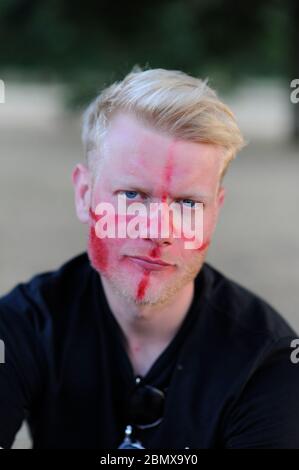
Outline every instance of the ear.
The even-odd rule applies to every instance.
[[[83,223],[88,223],[89,219],[89,211],[91,200],[91,178],[90,171],[85,165],[81,164],[77,164],[73,170],[72,175],[72,181],[74,189],[75,199],[75,203],[76,213],[79,220]]]
[[[224,203],[226,192],[224,187],[222,186],[220,186],[218,191],[217,200],[218,210],[221,209]]]

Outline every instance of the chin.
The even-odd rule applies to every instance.
[[[115,293],[126,299],[131,303],[138,305],[160,305],[164,302],[166,287],[161,288],[161,284],[159,287],[153,282],[149,284],[142,298],[138,298],[137,291],[141,279],[139,278],[133,282],[128,282],[128,279],[118,274],[112,273],[109,275],[103,274],[111,286]]]

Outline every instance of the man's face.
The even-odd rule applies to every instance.
[[[219,184],[219,177],[224,164],[221,148],[213,145],[179,140],[156,131],[144,125],[131,115],[120,113],[113,118],[96,163],[96,169],[92,179],[88,170],[82,165],[77,165],[73,174],[76,196],[77,213],[80,220],[89,224],[88,254],[91,263],[101,276],[105,276],[115,290],[138,303],[157,305],[166,302],[183,287],[194,279],[200,270],[216,224],[219,210],[224,198],[224,190]],[[173,226],[170,221],[169,236],[162,234],[159,225],[158,237],[139,238],[99,238],[94,227],[100,218],[94,214],[98,203],[111,203],[117,213],[117,195],[122,195],[126,200],[127,205],[138,202],[149,208],[150,203],[174,203],[180,209],[184,206],[191,212],[198,209],[193,209],[194,202],[203,203],[203,245],[199,248],[187,250],[184,237],[173,237]],[[154,264],[140,261],[140,257],[150,258]],[[155,264],[163,261],[168,264],[163,266]]]

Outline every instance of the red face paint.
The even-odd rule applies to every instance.
[[[201,252],[208,248],[209,244],[210,246],[210,242],[209,240],[205,242],[198,248],[197,249],[196,251]]]
[[[175,142],[173,142],[170,147],[168,154],[167,162],[164,168],[163,180],[162,187],[162,202],[166,202],[169,190],[169,187],[173,170],[173,149]],[[149,272],[145,272],[138,286],[137,291],[137,300],[141,300],[145,297],[146,290],[149,284]],[[151,251],[151,256],[157,257],[160,251],[160,247],[156,247]],[[172,231],[172,226],[171,229]]]
[[[91,259],[93,266],[103,272],[107,271],[108,263],[108,248],[105,243],[103,239],[97,237],[95,230],[95,226],[91,225],[89,229],[88,249]],[[96,222],[99,218],[90,207],[89,212],[91,220]]]
[[[160,247],[154,247],[151,251],[149,256],[155,258],[159,257],[160,255]]]
[[[147,287],[149,283],[149,272],[145,273],[144,273],[142,278],[140,282],[139,283],[137,290],[137,300],[141,300],[144,298]]]
[[[173,162],[174,154],[173,149],[174,151],[175,142],[174,142],[170,145],[170,149],[169,149],[167,162],[164,168],[163,182],[162,191],[162,202],[166,202],[169,190],[170,183],[173,171]]]
[[[155,242],[155,238],[151,239],[151,247],[149,244],[150,238],[146,240],[127,240],[128,235],[118,238],[118,228],[128,224],[134,215],[118,215],[114,223],[116,240],[98,238],[99,233],[95,229],[96,223],[102,218],[90,209],[90,232],[89,249],[94,266],[100,271],[114,274],[116,280],[122,283],[123,287],[134,296],[136,301],[141,301],[147,297],[152,289],[162,289],[164,283],[170,282],[172,274],[164,271],[160,274],[154,274],[149,270],[137,268],[128,260],[127,256],[147,255],[153,258],[164,258],[164,249],[161,242],[161,238]],[[175,188],[176,179],[180,181],[181,173],[179,164],[174,166],[174,156],[178,144],[187,147],[184,143],[172,141],[168,148],[163,147],[166,151],[166,162],[162,168],[157,161],[157,172],[155,166],[151,169],[150,160],[147,160],[148,169],[153,181],[160,184],[158,193],[163,203],[167,202],[170,195]],[[191,263],[193,255],[188,255],[188,250],[183,250],[182,243],[173,243],[166,251],[173,261],[177,256],[177,266],[184,260]],[[204,252],[211,242],[205,239],[199,248],[193,248],[197,252]],[[175,227],[174,215],[170,212],[169,225],[170,233],[174,233]],[[110,192],[110,187],[107,192],[103,192],[104,200],[113,202]],[[193,160],[189,160],[190,165],[186,163],[183,169],[183,175],[189,173],[189,165],[193,168],[192,164]],[[157,175],[158,167],[162,178],[157,182]],[[179,234],[184,242],[184,235],[175,233],[175,239]],[[124,175],[128,171],[125,165],[123,169]],[[102,198],[100,189],[97,198]],[[113,171],[109,178],[113,180]],[[146,222],[149,229],[150,220]],[[149,148],[151,148],[151,142],[148,142]],[[160,233],[160,224],[157,229]]]
[[[97,222],[99,220],[99,216],[96,215],[94,211],[90,208],[89,209],[89,215],[92,221],[93,220],[95,222]]]

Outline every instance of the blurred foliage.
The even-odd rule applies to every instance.
[[[3,71],[14,70],[33,75],[44,80],[58,80],[67,83],[69,91],[68,99],[74,106],[86,102],[105,84],[120,78],[135,65],[180,69],[198,76],[211,78],[211,85],[223,89],[237,84],[240,80],[249,76],[288,76],[292,67],[293,55],[291,51],[292,37],[290,33],[294,27],[293,5],[295,1],[263,0],[253,0],[249,3],[226,0],[134,0],[130,2],[117,2],[109,0],[11,0],[0,0],[0,63]]]

